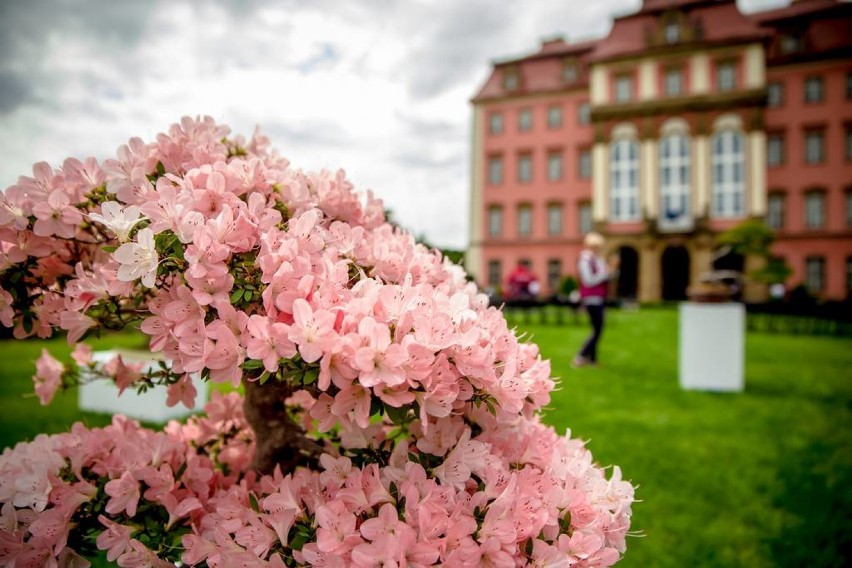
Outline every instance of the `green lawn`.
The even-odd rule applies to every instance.
[[[554,376],[562,377],[560,389],[555,393],[545,418],[561,430],[570,427],[574,435],[587,440],[600,465],[617,464],[638,487],[633,526],[643,537],[630,539],[622,567],[683,567],[842,566],[852,555],[852,379],[852,340],[836,338],[748,334],[745,394],[717,394],[680,391],[677,378],[677,313],[671,309],[656,308],[633,312],[610,311],[601,351],[601,368],[573,370],[568,363],[587,332],[583,322],[557,326],[518,324],[540,345],[544,355],[552,359]],[[76,393],[63,393],[50,407],[41,407],[32,392],[33,362],[46,342],[0,341],[0,444],[4,447],[42,432],[62,431],[79,418],[91,425],[103,424],[110,418],[76,412]],[[114,336],[101,341],[98,347],[139,342],[136,336]],[[68,354],[63,340],[49,342],[54,355]]]

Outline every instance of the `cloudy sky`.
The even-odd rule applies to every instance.
[[[463,248],[467,240],[470,98],[488,75],[490,60],[533,52],[542,38],[561,35],[572,41],[606,35],[612,16],[637,10],[641,0],[266,0],[0,0],[0,188],[5,188],[43,159],[57,166],[66,156],[107,158],[132,135],[148,140],[184,115],[209,115],[248,136],[258,124],[281,154],[305,170],[343,167],[359,190],[373,189],[402,225],[436,245]],[[786,4],[786,0],[740,0],[746,12]]]

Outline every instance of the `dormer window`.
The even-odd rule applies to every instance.
[[[572,82],[576,81],[577,77],[577,66],[575,62],[571,61],[568,61],[563,64],[562,75],[562,80],[565,82]]]
[[[803,50],[803,42],[801,37],[797,35],[786,35],[781,38],[781,51],[786,54],[795,53]]]
[[[680,40],[680,26],[678,22],[674,21],[671,21],[665,24],[665,42],[670,45],[678,43]]]
[[[509,69],[505,69],[503,73],[503,88],[507,90],[516,90],[519,86],[519,77],[517,69],[511,68]]]

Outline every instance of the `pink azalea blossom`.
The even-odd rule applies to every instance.
[[[55,393],[62,384],[62,374],[65,369],[62,363],[50,355],[46,349],[42,349],[41,355],[36,362],[36,373],[33,377],[36,392],[42,405],[46,405],[50,403]]]
[[[130,282],[141,278],[142,284],[150,288],[154,285],[159,260],[154,241],[154,234],[149,228],[139,230],[136,236],[136,243],[124,243],[113,253],[113,257],[120,265],[117,274],[119,280]]]
[[[125,512],[131,517],[135,515],[140,496],[139,484],[130,472],[125,472],[119,479],[113,480],[107,483],[105,487],[105,493],[111,497],[105,509],[108,513],[113,514]]]
[[[103,225],[113,233],[119,241],[123,243],[129,240],[129,235],[134,226],[145,218],[140,218],[140,211],[139,207],[134,205],[123,207],[120,203],[113,201],[101,203],[101,214],[92,213],[88,215],[90,219]]]

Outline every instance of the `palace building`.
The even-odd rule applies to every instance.
[[[833,0],[800,0],[780,9],[744,15],[733,0],[645,0],[639,12],[615,18],[608,37],[583,43],[548,40],[532,55],[496,62],[488,79],[473,99],[470,243],[466,258],[467,268],[482,286],[499,287],[519,262],[528,264],[541,280],[543,294],[555,292],[563,276],[575,273],[584,233],[594,229],[606,235],[609,250],[621,256],[618,296],[646,301],[685,298],[687,287],[718,262],[716,235],[747,219],[760,217],[777,233],[773,252],[793,269],[787,288],[803,284],[820,299],[845,299],[852,290],[852,4]],[[746,272],[759,267],[760,258],[733,259]],[[762,299],[765,288],[749,284],[745,299]]]

